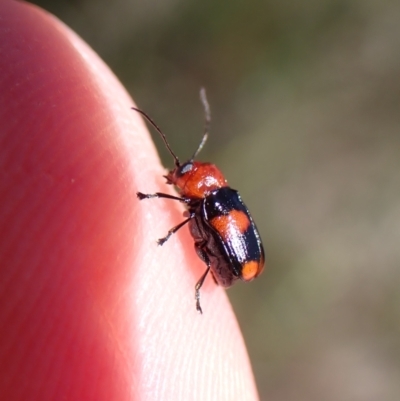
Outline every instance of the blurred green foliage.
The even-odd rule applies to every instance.
[[[203,127],[203,113],[198,97],[199,87],[206,86],[212,111],[212,136],[201,157],[216,162],[226,174],[232,187],[239,188],[259,227],[267,250],[268,269],[261,278],[250,285],[236,285],[229,293],[247,342],[262,400],[400,400],[400,179],[400,3],[388,0],[377,2],[369,0],[240,1],[126,0],[92,0],[44,1],[35,2],[56,15],[85,39],[113,69],[141,108],[149,112],[167,134],[173,147],[182,158],[191,154],[198,143]],[[167,166],[171,166],[171,161],[156,137]]]

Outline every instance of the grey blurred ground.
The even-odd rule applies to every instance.
[[[268,269],[260,279],[249,285],[236,285],[229,293],[245,336],[262,400],[303,401],[396,401],[400,398],[400,2],[361,0],[248,1],[120,0],[36,1],[72,27],[100,54],[126,86],[139,106],[150,113],[167,134],[173,147],[182,158],[191,155],[201,136],[203,115],[197,92],[203,84],[207,89],[213,117],[211,138],[201,157],[217,163],[226,174],[232,187],[239,188],[259,227],[268,253]],[[168,167],[172,165],[157,137],[157,143]]]

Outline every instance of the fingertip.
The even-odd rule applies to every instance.
[[[129,108],[132,102],[124,89],[92,50],[58,20],[34,6],[18,2],[1,2],[0,9],[2,27],[0,31],[0,94],[2,101],[0,111],[0,169],[2,173],[0,184],[0,223],[2,239],[0,246],[1,271],[0,300],[0,369],[1,373],[0,392],[7,399],[49,398],[92,399],[138,399],[138,388],[132,385],[132,372],[140,370],[140,365],[133,362],[136,351],[134,324],[127,324],[127,316],[132,310],[129,282],[134,281],[135,271],[133,264],[135,248],[140,246],[135,225],[136,211],[135,188],[142,178],[137,173],[142,160],[151,160],[155,165],[157,157],[144,126]]]

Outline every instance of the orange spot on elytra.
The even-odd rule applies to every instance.
[[[249,281],[253,279],[259,275],[261,273],[262,269],[259,271],[260,266],[258,262],[256,261],[250,261],[246,263],[245,263],[242,268],[242,277],[244,281]]]
[[[244,212],[236,210],[231,210],[228,215],[224,215],[218,216],[212,219],[210,223],[216,230],[220,234],[224,241],[228,241],[231,236],[236,234],[243,234],[249,227],[251,223],[248,217]]]

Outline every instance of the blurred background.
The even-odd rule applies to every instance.
[[[34,2],[57,16],[73,29],[95,49],[125,85],[140,108],[147,111],[164,130],[177,154],[183,159],[190,156],[198,144],[203,130],[203,113],[198,94],[200,86],[206,86],[212,113],[211,137],[201,156],[202,160],[213,161],[224,171],[231,186],[238,189],[256,221],[266,247],[268,268],[259,279],[248,285],[240,283],[228,291],[242,328],[254,369],[261,400],[303,401],[391,401],[400,399],[400,24],[400,2],[393,0],[253,0],[241,1],[208,0],[196,1],[174,0],[46,0]],[[167,168],[173,165],[158,137],[154,138]]]

